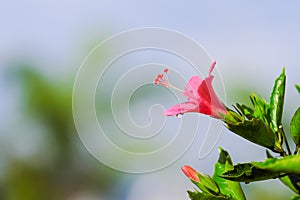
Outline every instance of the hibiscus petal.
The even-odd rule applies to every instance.
[[[194,77],[191,77],[186,86],[184,90],[184,94],[188,97],[188,100],[192,99],[196,101],[199,97],[198,93],[198,89],[200,85],[203,81],[201,78],[202,77],[196,76],[192,76]]]
[[[199,112],[198,103],[194,102],[183,102],[185,103],[178,104],[174,106],[171,107],[165,111],[164,110],[164,115],[169,116],[177,115],[178,114],[182,114],[188,112]]]
[[[184,90],[183,94],[187,97],[188,101],[171,107],[163,113],[167,116],[171,116],[173,115],[182,114],[188,112],[196,112],[208,115],[214,117],[218,118],[222,118],[224,113],[225,115],[227,112],[225,105],[219,100],[212,86],[212,81],[214,77],[211,73],[214,69],[217,63],[214,61],[211,66],[209,70],[209,76],[204,79],[198,76],[191,77],[186,86]],[[158,75],[156,80],[160,79],[162,75]],[[163,85],[166,86],[168,85]]]
[[[213,61],[212,65],[211,65],[209,70],[209,74],[210,76],[216,64],[216,61]]]
[[[224,113],[226,113],[226,109],[221,101],[220,101],[215,92],[212,85],[212,81],[214,77],[215,76],[210,75],[209,77],[205,78],[203,82],[201,84],[198,89],[198,93],[200,97],[200,99],[199,108],[201,113],[211,115],[214,117],[220,117],[219,114],[219,112]]]
[[[211,100],[214,96],[213,95],[214,92],[212,88],[212,84],[213,76],[208,76],[210,77],[205,78],[197,89],[197,92],[201,100],[202,101],[211,102]]]

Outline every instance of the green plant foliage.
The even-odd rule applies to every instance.
[[[290,124],[290,134],[293,140],[298,147],[300,143],[300,108],[299,106],[293,117]]]
[[[270,149],[270,150],[274,151],[275,147],[275,137],[272,130],[271,129],[263,120],[255,118],[250,119],[252,120],[244,120],[240,122],[231,123],[231,122],[226,121],[228,129],[242,137],[254,143],[259,145]]]
[[[283,110],[284,101],[285,89],[286,78],[285,71],[285,67],[282,72],[279,76],[275,81],[272,92],[270,97],[269,114],[270,121],[269,123],[272,130],[274,131],[275,135],[275,141],[276,139],[275,145],[278,149],[282,149],[281,148],[284,136],[285,137],[281,131],[279,131],[279,127],[281,126],[281,122]]]
[[[274,84],[272,92],[270,98],[270,105],[269,110],[270,108],[270,115],[269,113],[270,119],[270,121],[272,125],[273,130],[276,132],[280,131],[279,130],[278,128],[281,124],[282,115],[283,111],[284,100],[285,88],[286,78],[285,71],[285,67],[279,77],[275,80],[275,84]]]
[[[278,158],[268,158],[266,161],[262,162],[253,162],[253,165],[261,169],[268,170],[274,172],[284,173],[289,174],[295,174],[300,175],[300,155],[290,155],[292,156],[287,156],[282,158],[276,159]]]
[[[254,116],[254,110],[251,108],[245,105],[242,105],[237,103],[236,105],[238,110],[242,113],[242,115],[248,119],[249,120],[251,120]]]
[[[241,182],[246,182],[246,183],[276,178],[282,175],[283,175],[283,173],[268,171],[270,170],[265,170],[257,168],[253,163],[242,163],[244,164],[239,164],[235,165],[233,170],[228,171],[222,174],[222,177],[229,180]]]
[[[300,200],[300,196],[298,195],[296,195],[292,197],[291,200]]]
[[[212,178],[207,175],[197,172],[198,178],[199,176],[199,181],[197,182],[193,180],[191,180],[203,193],[211,195],[218,195],[219,193],[219,189],[218,187]]]
[[[216,195],[208,194],[203,192],[193,191],[195,192],[189,191],[187,191],[189,195],[189,198],[192,200],[213,200],[211,199],[218,200],[231,200],[233,199],[228,197],[222,196],[214,196]]]
[[[199,173],[198,172],[199,181],[200,179],[199,183],[204,187],[199,187],[201,190],[207,192],[205,193],[209,193],[215,195],[219,194],[219,192],[220,192],[218,187],[214,180],[210,177],[210,176]]]
[[[283,183],[293,191],[296,193],[300,194],[300,179],[299,175],[294,174],[290,174],[290,175],[285,176],[279,179]]]
[[[1,174],[1,178],[0,199],[23,200],[35,200],[70,199],[74,198],[78,194],[89,191],[93,193],[102,194],[111,190],[112,186],[116,181],[120,175],[106,167],[97,164],[88,154],[80,143],[79,139],[76,135],[72,114],[72,108],[71,104],[72,96],[72,83],[67,77],[62,81],[55,79],[48,79],[31,65],[19,64],[15,70],[9,72],[10,80],[18,86],[20,93],[19,99],[24,111],[24,116],[35,126],[41,127],[38,133],[42,136],[36,140],[32,138],[32,142],[38,142],[39,147],[43,150],[34,149],[34,154],[25,158],[17,156],[15,153],[9,153]],[[18,139],[32,137],[28,133],[31,129],[22,131],[18,126]],[[23,118],[16,117],[19,120]]]
[[[226,151],[219,147],[220,156],[218,161],[215,165],[215,171],[212,178],[210,176],[202,174],[197,172],[199,178],[198,182],[191,180],[201,191],[188,191],[190,199],[198,200],[199,199],[233,199],[244,200],[245,196],[240,185],[240,183],[224,179],[220,176],[227,170],[233,169],[232,161],[229,155]]]
[[[254,107],[253,117],[261,119],[266,123],[268,123],[268,113],[269,105],[263,98],[256,95],[257,94],[252,94],[250,97],[250,99]]]
[[[296,88],[300,95],[300,85],[295,85]]]
[[[225,121],[227,125],[228,129],[237,134],[250,141],[262,146],[270,149],[275,152],[281,153],[285,152],[282,147],[283,138],[285,137],[283,132],[278,129],[281,127],[281,122],[283,110],[285,89],[286,77],[284,68],[282,72],[279,76],[275,81],[270,97],[270,103],[266,102],[263,98],[256,95],[257,94],[253,94],[249,97],[254,108],[241,104],[236,104],[236,112],[229,110],[228,114],[225,117]]]
[[[240,186],[239,182],[244,182],[246,183],[277,178],[294,192],[298,194],[290,199],[296,200],[300,198],[300,119],[300,106],[296,111],[290,123],[290,135],[296,145],[294,156],[290,149],[289,144],[282,125],[282,117],[284,105],[284,101],[286,80],[285,67],[280,74],[276,79],[270,97],[269,103],[255,93],[250,96],[252,107],[237,103],[234,107],[235,111],[227,108],[227,113],[222,116],[227,128],[236,134],[256,144],[264,147],[280,154],[280,158],[274,158],[270,152],[266,150],[268,159],[262,162],[252,162],[237,164],[233,166],[230,156],[227,152],[220,148],[220,156],[218,161],[215,165],[215,171],[212,177],[219,189],[221,195],[211,196],[202,192],[189,192],[190,199],[216,199],[220,198],[239,199],[246,199]],[[299,93],[300,93],[300,85],[295,85]]]
[[[293,185],[296,183],[294,183],[297,179],[295,175],[299,177],[300,173],[300,155],[294,155],[292,156],[288,156],[279,159],[275,158],[269,158],[263,162],[255,162],[239,164],[235,165],[233,170],[230,170],[222,174],[222,177],[231,180],[242,182],[251,182],[265,180],[269,179],[282,177],[288,175],[295,174],[289,177],[291,180]],[[287,183],[288,180],[283,180]]]
[[[298,175],[294,174],[289,174],[289,175],[281,177],[282,178],[279,178],[281,182],[291,189],[293,191],[296,193],[299,193],[300,191],[300,185],[296,184],[299,183],[300,183],[300,177]],[[269,158],[273,158],[273,157],[270,153],[270,152],[266,150],[267,157]]]
[[[213,176],[213,178],[217,184],[222,194],[233,199],[237,199],[241,200],[245,199],[245,196],[240,185],[240,183],[228,180],[225,179],[220,176],[226,171],[233,169],[232,161],[228,152],[219,147],[219,153],[220,153],[218,162],[215,165],[215,170]]]

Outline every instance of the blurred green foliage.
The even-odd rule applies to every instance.
[[[44,148],[51,148],[37,153],[28,158],[23,159],[9,155],[4,166],[3,178],[0,183],[0,199],[16,200],[67,199],[79,198],[87,193],[93,197],[101,196],[105,193],[111,192],[111,188],[117,179],[120,178],[120,174],[102,165],[97,161],[91,157],[80,142],[75,129],[72,116],[72,80],[66,80],[62,81],[54,80],[50,80],[40,73],[32,65],[21,64],[10,74],[11,80],[15,82],[22,92],[20,101],[22,105],[25,116],[35,124],[43,127],[40,134],[45,135]],[[26,135],[29,132],[21,132],[17,134],[22,134]],[[52,153],[45,155],[41,152],[48,152]],[[50,163],[44,161],[50,159]],[[44,156],[48,157],[45,160]]]

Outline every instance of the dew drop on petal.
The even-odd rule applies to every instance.
[[[183,117],[183,114],[176,114],[176,116],[179,120],[180,119]]]

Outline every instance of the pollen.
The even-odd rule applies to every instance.
[[[154,85],[160,85],[165,87],[169,87],[170,85],[170,83],[168,79],[167,72],[168,74],[168,70],[166,67],[163,72],[165,73],[163,74],[158,74],[154,80]]]
[[[165,73],[158,74],[154,80],[154,85],[160,85],[165,87],[170,88],[177,90],[181,92],[183,92],[183,91],[173,86],[169,81],[167,73],[170,71],[168,70],[170,69],[166,68],[162,71]]]

